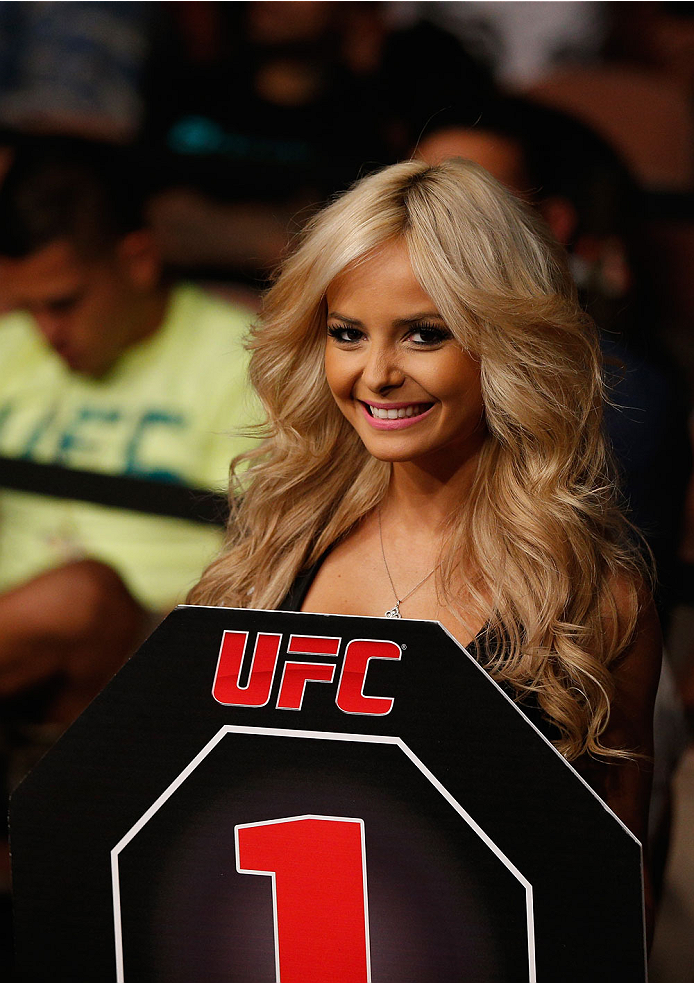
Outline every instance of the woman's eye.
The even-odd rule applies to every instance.
[[[343,325],[333,325],[328,327],[328,335],[339,343],[346,344],[353,344],[361,340],[362,336],[362,332],[356,328]]]
[[[426,325],[422,324],[412,329],[409,336],[411,341],[418,345],[425,346],[435,346],[452,337],[450,331],[446,328],[435,325]]]

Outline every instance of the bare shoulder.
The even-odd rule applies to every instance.
[[[642,579],[622,575],[614,578],[610,585],[614,602],[612,618],[616,618],[616,626],[620,633],[629,632],[629,642],[614,665],[613,672],[618,690],[617,696],[639,700],[654,699],[660,674],[662,655],[662,634],[659,620],[651,592]]]
[[[602,763],[595,760],[583,761],[581,770],[617,814],[643,843],[646,836],[653,753],[653,713],[662,660],[662,639],[659,621],[651,593],[642,581],[625,578],[613,580],[611,613],[605,609],[605,631],[615,628],[609,621],[618,618],[620,630],[630,632],[628,644],[611,667],[615,688],[608,724],[601,736],[603,745],[626,752],[631,756],[620,763]]]

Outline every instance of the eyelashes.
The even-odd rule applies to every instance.
[[[405,339],[411,342],[414,347],[435,347],[439,345],[453,337],[452,333],[446,328],[437,323],[424,321],[411,325]],[[362,330],[353,326],[336,323],[328,326],[327,330],[329,336],[339,343],[346,345],[356,345],[366,336]]]
[[[446,328],[438,324],[426,322],[422,322],[412,327],[409,338],[417,344],[426,345],[435,345],[452,338],[451,332]],[[415,341],[415,335],[420,335],[421,341]]]
[[[328,335],[335,340],[344,344],[348,344],[355,343],[361,340],[362,336],[362,332],[358,329],[350,326],[337,324],[339,325],[332,325],[328,327]]]

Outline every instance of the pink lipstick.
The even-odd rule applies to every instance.
[[[375,429],[382,430],[397,430],[409,427],[419,422],[426,417],[433,408],[434,404],[425,402],[421,403],[368,403],[360,400],[363,412],[370,425]]]

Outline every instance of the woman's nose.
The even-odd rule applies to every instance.
[[[374,393],[382,392],[388,389],[395,388],[402,384],[404,378],[404,374],[398,362],[396,355],[391,346],[381,346],[372,344],[369,348],[362,373],[362,379],[366,386]]]

